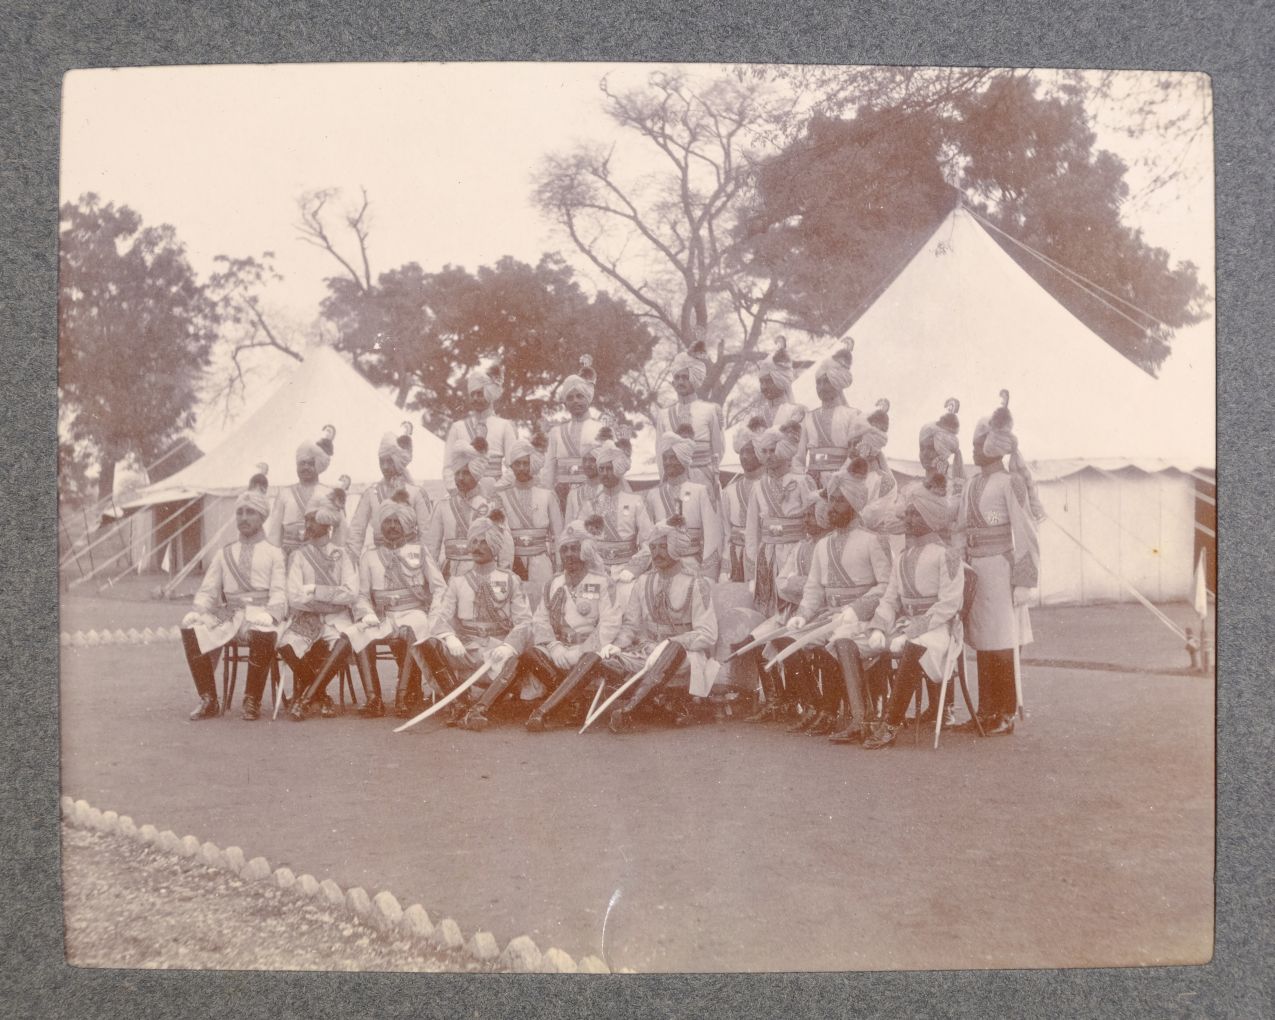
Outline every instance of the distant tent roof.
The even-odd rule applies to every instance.
[[[1206,379],[1196,385],[1189,364],[1174,362],[1174,384],[1161,383],[1128,361],[1063,307],[1009,257],[967,210],[956,207],[880,296],[847,331],[854,339],[854,383],[847,395],[849,402],[867,412],[881,396],[891,400],[890,459],[915,463],[920,427],[939,418],[948,397],[960,399],[961,436],[966,455],[976,421],[998,407],[1000,389],[1007,389],[1024,455],[1032,462],[1099,462],[1105,467],[1130,464],[1152,470],[1172,466],[1185,470],[1214,463],[1214,429],[1204,406],[1213,396]],[[797,401],[818,407],[813,367],[793,383]],[[837,347],[839,340],[814,353],[820,360]],[[1187,392],[1200,395],[1189,407],[1180,403]],[[728,450],[728,464],[738,461]]]
[[[267,462],[272,486],[295,482],[295,450],[302,441],[318,439],[325,424],[336,427],[333,459],[321,480],[333,485],[342,474],[350,475],[355,491],[380,479],[377,450],[382,433],[399,430],[402,422],[411,417],[361,376],[341,355],[326,347],[314,351],[259,408],[228,433],[222,442],[187,467],[156,484],[140,490],[128,507],[188,498],[202,494],[228,494],[244,489],[258,462]],[[444,442],[417,423],[413,431],[414,455],[409,471],[416,480],[435,481],[443,474]]]

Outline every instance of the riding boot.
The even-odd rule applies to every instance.
[[[925,650],[920,646],[909,642],[905,647],[903,657],[896,675],[888,708],[885,714],[885,723],[896,728],[902,726],[909,706],[924,678],[920,662]]]
[[[526,724],[528,731],[539,732],[544,730],[548,716],[571,697],[588,679],[602,661],[597,654],[591,652],[583,655],[565,676],[552,692],[533,712]],[[538,649],[534,649],[535,653],[545,654]]]
[[[684,647],[680,644],[671,642],[660,654],[643,677],[636,691],[618,707],[613,710],[609,719],[609,726],[612,732],[617,733],[625,732],[632,729],[631,716],[652,693],[673,676],[685,660],[686,656]]]
[[[193,721],[216,717],[221,711],[217,695],[213,656],[200,652],[196,635],[192,628],[182,628],[180,632],[183,646],[192,678],[201,701],[200,706],[188,717]]]
[[[243,715],[244,720],[252,721],[259,718],[261,701],[269,673],[274,661],[277,636],[273,631],[259,631],[251,630],[249,634],[249,658],[244,700]]]
[[[852,725],[859,727],[861,732],[865,731],[868,720],[868,689],[862,666],[862,660],[856,645],[850,639],[842,639],[834,642],[830,647],[830,651],[840,664],[847,701],[850,707]]]
[[[779,705],[779,685],[776,678],[771,671],[767,670],[762,663],[760,649],[749,654],[755,656],[757,660],[757,670],[764,700],[762,704],[755,713],[745,718],[744,722],[757,723],[773,720],[778,717]]]
[[[504,664],[499,675],[490,682],[482,695],[457,724],[463,729],[482,732],[488,724],[487,712],[510,688],[516,679],[521,677],[525,668],[520,658],[511,659]]]
[[[292,706],[291,713],[294,718],[303,718],[306,709],[318,702],[322,703],[328,684],[346,662],[350,649],[349,639],[342,637],[332,645],[326,657],[305,690],[300,700]],[[336,713],[326,704],[322,704],[321,712],[326,718]]]
[[[430,639],[416,647],[421,661],[429,671],[434,683],[444,696],[456,689],[460,682],[456,677],[444,644],[438,639]],[[449,726],[457,725],[467,710],[466,696],[462,696],[452,706],[446,720]]]

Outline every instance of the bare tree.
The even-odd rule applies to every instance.
[[[326,218],[328,202],[340,195],[340,189],[328,188],[304,193],[298,201],[300,221],[297,225],[302,241],[328,253],[341,267],[358,289],[365,293],[372,292],[373,283],[368,252],[368,241],[370,234],[369,206],[370,202],[366,188],[361,188],[361,203],[356,207],[348,207],[339,214],[345,225],[353,235],[357,248],[357,256],[352,258],[342,253],[331,235]]]
[[[562,228],[574,246],[603,276],[616,285],[662,340],[666,358],[653,364],[643,382],[658,387],[670,356],[702,339],[712,360],[703,392],[719,402],[729,395],[756,353],[781,283],[777,278],[760,282],[741,273],[748,240],[738,232],[739,214],[752,183],[757,159],[771,149],[768,140],[791,105],[763,82],[732,74],[700,83],[683,74],[660,71],[650,75],[645,88],[614,92],[604,77],[600,85],[605,109],[621,133],[612,145],[586,147],[546,158],[537,176],[533,195],[537,206]]]

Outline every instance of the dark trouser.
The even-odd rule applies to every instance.
[[[320,668],[331,652],[331,648],[325,639],[317,639],[310,647],[303,656],[298,656],[290,646],[284,645],[280,652],[293,675],[292,700],[297,701],[312,684]]]
[[[1013,649],[976,651],[978,699],[978,709],[980,716],[1013,715],[1017,708],[1017,698],[1014,677],[1014,660]]]
[[[347,637],[341,636],[333,645],[306,692],[305,699],[308,704],[325,697],[328,685],[331,681],[347,663],[353,653],[351,644]],[[356,660],[365,657],[365,653],[355,655]]]
[[[925,653],[924,647],[908,641],[904,647],[904,653],[896,674],[885,721],[895,727],[902,725],[909,705],[925,675],[921,666],[921,660]]]
[[[812,672],[818,677],[819,692],[816,704],[819,711],[829,715],[836,715],[845,694],[845,689],[840,664],[835,657],[825,648],[817,648],[808,654]]]
[[[436,638],[428,640],[419,646],[420,657],[444,696],[457,687],[459,682],[452,668],[443,642]]]
[[[551,658],[539,648],[531,648],[505,666],[500,675],[492,681],[477,702],[474,709],[484,713],[500,700],[514,685],[515,680],[520,680],[528,674],[534,675],[552,692],[558,685],[564,673],[556,667]]]
[[[669,680],[686,660],[686,652],[681,644],[671,641],[645,674],[634,692],[621,702],[617,710],[626,715],[631,714],[646,701],[648,697]]]
[[[274,664],[276,652],[277,636],[276,631],[261,631],[249,630],[249,649],[248,668],[245,689],[245,699],[251,699],[254,703],[259,704],[263,696],[267,679]]]
[[[601,675],[599,683],[605,684],[607,674],[603,661],[596,653],[585,653],[570,670],[565,672],[551,693],[532,714],[544,721],[549,715],[565,705],[569,705],[579,700],[588,689],[590,680]],[[535,649],[541,656],[545,654]]]
[[[195,631],[191,628],[181,628],[180,633],[189,669],[197,692],[201,699],[210,698],[217,701],[215,669],[222,649],[218,648],[206,653],[200,652]]]

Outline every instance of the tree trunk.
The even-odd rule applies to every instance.
[[[101,465],[98,490],[100,500],[105,500],[111,496],[113,492],[116,458],[106,452],[101,459]]]

